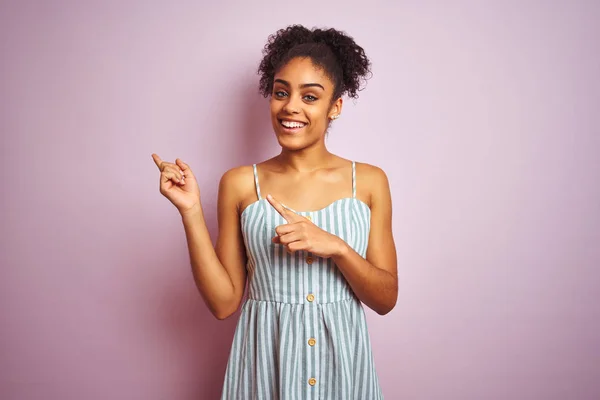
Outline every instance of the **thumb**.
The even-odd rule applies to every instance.
[[[193,173],[190,167],[180,159],[178,157],[175,161],[176,163],[186,176],[193,176]]]

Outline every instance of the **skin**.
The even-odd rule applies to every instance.
[[[332,259],[340,270],[359,299],[382,316],[394,308],[398,294],[397,259],[392,230],[392,206],[389,183],[386,175],[379,167],[356,162],[357,198],[371,208],[371,227],[366,258],[361,257],[342,239],[323,230],[309,220],[289,210],[316,211],[339,199],[352,196],[351,162],[329,152],[325,144],[326,131],[334,116],[342,114],[342,98],[333,99],[334,85],[324,71],[314,66],[310,59],[296,57],[275,74],[270,106],[271,119],[275,135],[282,149],[280,154],[257,165],[262,195],[283,216],[287,223],[278,227],[273,242],[284,245],[289,252],[309,251],[318,256]],[[153,158],[160,171],[160,192],[178,208],[182,218],[195,282],[206,304],[216,318],[223,319],[233,314],[240,306],[246,284],[246,254],[240,226],[240,216],[244,209],[258,200],[251,165],[228,170],[220,180],[217,206],[219,233],[214,249],[205,222],[197,182],[191,168],[178,158],[175,163],[164,162],[154,153]],[[282,126],[281,120],[291,120],[307,123],[300,131],[291,133]]]

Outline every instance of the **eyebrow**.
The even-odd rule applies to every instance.
[[[326,90],[325,89],[321,84],[315,83],[306,83],[300,85],[300,88],[316,87],[320,87],[322,90]],[[288,82],[282,79],[275,79],[274,83],[275,82],[278,82],[288,87],[292,86]]]

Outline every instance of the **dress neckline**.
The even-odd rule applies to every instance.
[[[363,205],[370,213],[371,211],[370,207],[366,203],[359,199],[355,197],[344,197],[334,201],[327,205],[319,209],[311,211],[297,211],[291,208],[284,205],[284,207],[295,213],[300,215],[317,213],[326,211],[327,209],[331,208],[337,204],[344,201],[355,201]],[[241,213],[240,216],[244,215],[248,209],[255,206],[261,202],[266,201],[268,204],[268,200],[264,198],[261,198],[247,205]],[[272,207],[272,206],[269,202],[269,206]]]

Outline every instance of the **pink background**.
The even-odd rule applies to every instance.
[[[150,156],[153,151],[169,161],[178,156],[190,163],[199,178],[211,230],[214,236],[217,181],[229,167],[261,161],[279,150],[271,132],[266,101],[258,96],[256,70],[266,38],[277,29],[293,23],[347,30],[366,50],[373,63],[374,76],[357,102],[346,101],[342,118],[336,122],[328,140],[330,150],[349,158],[382,166],[390,176],[394,205],[394,231],[398,251],[400,290],[397,308],[386,317],[367,312],[376,361],[386,399],[423,400],[590,400],[600,398],[600,136],[598,115],[600,100],[600,5],[593,1],[401,1],[197,2],[97,1],[12,1],[0,4],[0,122],[1,142],[0,399],[63,399],[214,399],[218,398],[237,315],[223,323],[213,319],[204,306],[191,277],[181,222],[175,209],[158,192],[158,172]]]

